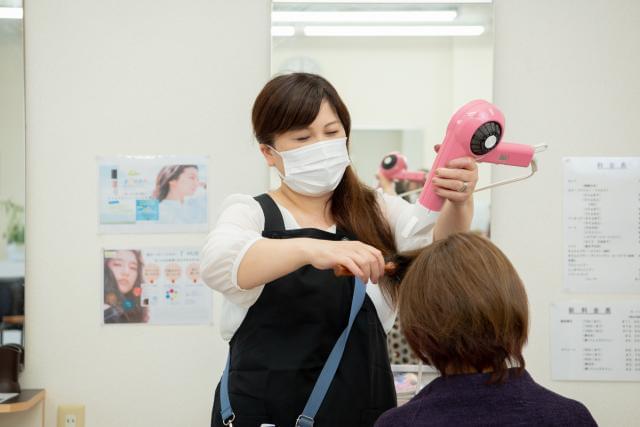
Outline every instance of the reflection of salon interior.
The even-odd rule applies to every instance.
[[[276,75],[301,72],[321,75],[334,85],[349,110],[351,126],[346,157],[362,182],[384,195],[396,195],[419,208],[427,180],[456,111],[473,100],[486,100],[504,116],[500,142],[549,147],[524,167],[478,160],[471,229],[502,249],[522,278],[528,298],[528,340],[524,348],[527,370],[541,386],[585,404],[600,426],[640,426],[640,290],[583,292],[566,286],[571,257],[566,218],[578,218],[583,213],[567,214],[567,158],[633,157],[640,166],[637,120],[640,91],[640,0],[243,0],[180,2],[159,1],[0,0],[0,427],[185,427],[210,425],[215,392],[227,365],[231,338],[222,335],[223,313],[239,319],[235,332],[260,298],[239,285],[240,258],[226,266],[231,291],[241,295],[235,303],[205,284],[201,255],[230,195],[258,195],[281,186],[284,178],[275,167],[267,167],[252,127],[252,106],[261,88]],[[613,355],[623,374],[612,379],[605,368],[591,369],[592,364],[611,362],[593,335],[610,333],[597,319],[562,323],[591,328],[577,339],[593,339],[586,362],[568,342],[580,334],[554,336],[554,310],[575,301],[587,304],[635,304],[632,319],[612,334],[629,345]],[[398,317],[378,329],[385,374],[400,408],[443,375],[413,352]],[[241,238],[264,239],[265,214],[247,221],[261,230],[232,230],[227,237],[244,256],[250,248]],[[619,210],[640,213],[640,186],[626,182],[629,198]],[[273,386],[270,372],[249,377],[263,390]],[[640,224],[612,231],[606,239],[640,233]],[[619,273],[612,267],[600,269],[614,287]],[[616,204],[603,189],[602,210]],[[488,151],[497,139],[493,133],[482,141]],[[240,375],[232,367],[230,396],[236,399],[233,381]],[[295,222],[296,216],[281,205],[284,218]],[[466,193],[467,181],[452,192]],[[240,415],[233,426],[248,426]],[[589,260],[579,273],[589,274]],[[170,310],[188,300],[178,313]]]
[[[22,21],[13,19],[0,19],[0,334],[0,343],[6,344],[11,343],[23,344],[25,259],[24,248],[25,230],[24,226],[25,184],[25,176],[24,165],[25,161],[24,140],[25,136],[24,119],[24,76],[22,42]]]
[[[452,110],[473,99],[492,100],[494,52],[493,10],[490,4],[473,4],[461,2],[453,7],[442,4],[395,5],[381,4],[323,4],[319,2],[275,2],[272,20],[274,29],[271,63],[272,74],[294,71],[320,73],[339,87],[352,116],[352,126],[350,154],[356,170],[363,181],[375,187],[379,185],[375,177],[381,162],[388,153],[400,151],[407,159],[409,170],[428,170],[435,158],[433,146],[440,143]],[[461,28],[447,36],[418,36],[420,29],[408,28],[426,24],[422,22],[399,24],[392,19],[419,19],[420,13],[434,13],[439,21],[429,26],[450,25],[452,21]],[[476,206],[473,229],[489,235],[490,191],[476,193],[474,199]],[[336,11],[364,15],[353,17],[366,21],[358,25],[370,27],[371,35],[359,37],[348,34],[355,26],[332,21],[325,15]],[[491,165],[481,164],[479,187],[491,182]],[[310,31],[332,29],[339,32],[337,37],[306,36]],[[407,31],[407,36],[384,36],[384,31],[392,31],[387,27]],[[366,13],[377,13],[383,22],[379,25],[367,21]],[[398,189],[418,187],[408,182],[395,182]],[[272,172],[271,185],[277,185],[280,179]],[[394,13],[401,14],[403,10],[414,11],[396,18],[391,17]],[[478,31],[472,36],[463,36],[464,31]]]

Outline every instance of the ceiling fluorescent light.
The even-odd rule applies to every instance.
[[[23,17],[23,10],[22,8],[0,7],[0,19],[22,19]]]
[[[390,0],[321,0],[323,1],[315,0],[272,0],[273,3],[314,3],[337,4],[346,4],[344,3],[359,4],[365,3],[374,4],[469,4],[492,3],[492,0],[396,0],[398,1]]]
[[[341,37],[358,36],[365,37],[388,36],[386,37],[403,36],[407,37],[414,36],[476,36],[481,35],[484,31],[484,26],[306,26],[303,33],[307,36],[324,36],[329,37],[334,36]]]
[[[272,14],[272,22],[297,22],[320,23],[343,23],[348,22],[352,23],[367,22],[395,22],[399,23],[418,22],[449,22],[455,20],[457,13],[455,10],[443,10],[439,11],[360,11],[362,12],[348,11],[341,12],[333,11],[274,11]]]
[[[291,26],[272,26],[271,29],[271,35],[275,37],[290,37],[295,35],[295,27]]]

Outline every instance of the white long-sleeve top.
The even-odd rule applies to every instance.
[[[249,289],[239,288],[237,280],[238,269],[245,254],[254,243],[262,238],[265,220],[261,206],[252,196],[241,194],[232,194],[224,200],[221,213],[215,226],[209,235],[201,253],[201,274],[206,285],[223,294],[223,300],[219,328],[223,339],[230,340],[243,321],[249,309],[259,298],[265,285]],[[427,246],[433,241],[432,232],[437,217],[421,206],[411,204],[399,197],[388,195],[378,191],[377,200],[385,217],[389,223],[399,252]],[[375,307],[384,330],[388,332],[394,324],[396,311],[383,296],[379,286],[368,283],[367,292]],[[285,208],[278,204],[283,217],[285,229],[292,230],[301,228],[291,213]],[[335,233],[336,229],[335,225],[326,231]]]

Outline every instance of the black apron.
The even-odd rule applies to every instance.
[[[354,277],[336,277],[332,270],[320,270],[308,265],[266,285],[257,301],[250,308],[243,322],[230,341],[229,397],[235,414],[234,427],[256,427],[263,423],[270,423],[280,427],[293,426],[304,407],[328,355],[348,321],[354,286]],[[366,296],[349,335],[342,360],[325,398],[315,418],[315,427],[354,426],[371,426],[384,411],[396,406],[396,394],[388,357],[386,336],[371,300]],[[281,212],[270,196],[264,194],[256,198],[263,210],[265,218],[264,238],[287,238],[304,237],[328,240],[351,240],[350,236],[339,230],[334,234],[316,229],[285,230]],[[211,426],[223,427],[220,413],[219,384],[215,392]]]

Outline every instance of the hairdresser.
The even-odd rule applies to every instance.
[[[436,193],[448,200],[437,220],[400,198],[372,190],[360,182],[349,162],[348,143],[351,122],[348,110],[331,84],[318,75],[295,73],[274,78],[266,84],[255,101],[252,113],[253,130],[267,165],[276,169],[282,181],[278,189],[256,197],[236,194],[225,199],[220,216],[203,249],[201,270],[206,283],[224,296],[219,328],[224,339],[229,341],[229,360],[213,397],[212,427],[232,423],[234,427],[255,426],[265,422],[281,426],[371,426],[382,412],[397,405],[384,334],[394,325],[397,290],[384,280],[385,257],[404,250],[423,247],[454,232],[467,230],[472,219],[473,203],[471,195],[478,178],[474,160],[460,157],[438,172]],[[332,269],[342,265],[358,278],[336,276]],[[326,362],[336,373],[321,372]],[[335,360],[335,348],[344,353]]]

